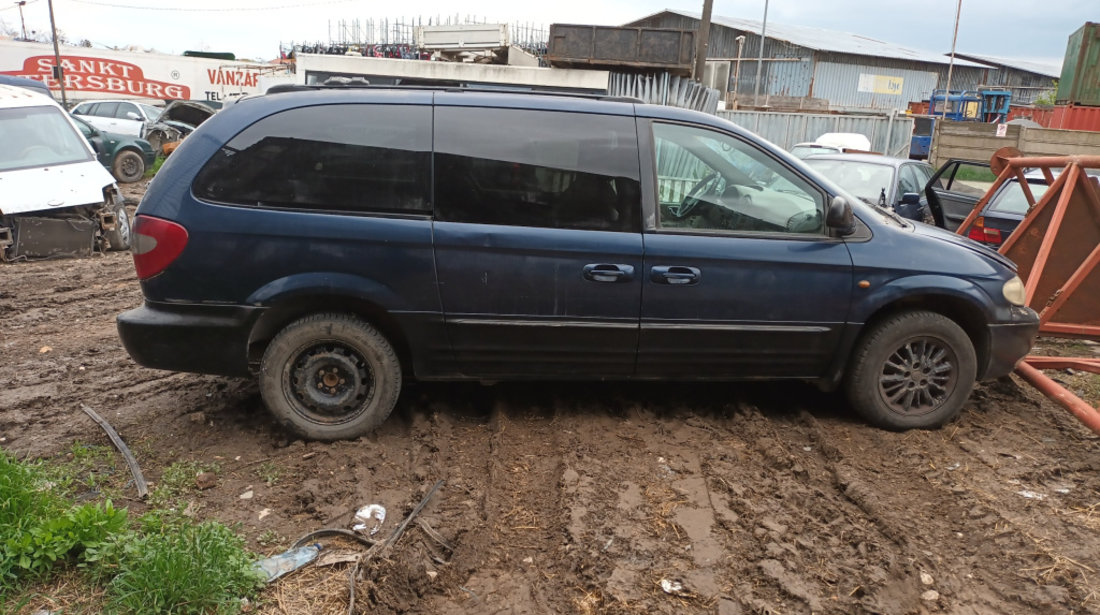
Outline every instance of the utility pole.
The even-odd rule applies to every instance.
[[[768,7],[768,0],[765,0],[765,7],[761,31],[758,61],[756,75],[754,91],[754,98],[753,102],[754,106],[759,106],[758,99],[759,95],[763,56],[764,54],[764,45],[766,37],[766,27]]]
[[[945,93],[944,97],[943,112],[942,116],[945,118],[947,113],[947,108],[950,104],[950,96],[953,67],[955,56],[958,31],[962,0],[957,0],[957,7],[954,26],[954,30],[948,73]]]
[[[63,68],[61,63],[56,25],[55,24],[52,0],[48,0],[52,36],[55,59],[54,76],[57,80],[60,86],[63,107],[68,108],[64,81]]]
[[[22,34],[23,41],[27,39],[27,35],[25,25],[23,10],[23,8],[26,4],[26,0],[21,0],[15,3],[19,8],[20,17]]]
[[[697,34],[695,66],[694,73],[695,80],[701,83],[704,78],[705,66],[708,47],[709,32],[711,23],[713,0],[704,0],[703,10]]]
[[[737,51],[736,66],[734,76],[734,109],[738,109],[739,97],[740,73],[742,57],[742,51],[744,43],[746,39],[745,35],[740,35],[736,37],[737,47]]]

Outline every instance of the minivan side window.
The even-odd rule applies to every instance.
[[[441,221],[592,230],[640,232],[640,168],[634,117],[512,109],[449,107],[436,107],[435,173],[436,219]]]
[[[216,202],[264,207],[349,212],[429,214],[430,207],[431,106],[345,104],[304,107],[277,113],[260,120],[231,139],[206,164],[196,178],[192,188],[197,197]]]
[[[823,234],[823,195],[808,182],[753,145],[720,132],[676,124],[653,123],[657,174],[658,226],[663,229],[696,229],[706,231]]]

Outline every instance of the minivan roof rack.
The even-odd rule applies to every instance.
[[[581,98],[604,101],[644,104],[644,100],[634,97],[602,94],[548,90],[537,90],[519,87],[497,87],[441,85],[380,85],[371,84],[361,77],[348,82],[317,84],[278,84],[270,87],[265,94],[310,91],[352,89],[401,90],[425,90],[455,92],[500,93]]]

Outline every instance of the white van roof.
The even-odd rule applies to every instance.
[[[59,104],[51,98],[27,88],[5,85],[0,84],[0,108],[12,108],[32,106],[43,106],[50,105],[61,108]]]

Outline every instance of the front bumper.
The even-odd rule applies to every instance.
[[[979,369],[978,380],[997,378],[1011,373],[1017,364],[1031,349],[1039,328],[1039,318],[1035,311],[1025,307],[1012,307],[1013,323],[996,323],[987,325],[987,338],[989,342],[988,359],[984,369]]]
[[[252,327],[263,308],[236,306],[221,306],[146,302],[143,306],[120,314],[117,318],[117,326],[122,343],[132,358],[142,366],[159,369],[231,376],[248,376],[248,342]]]

